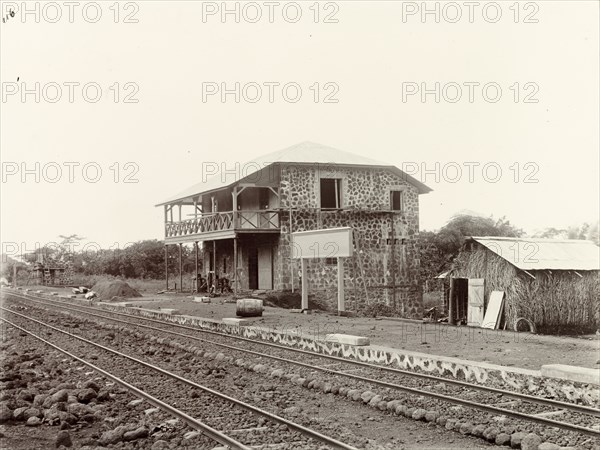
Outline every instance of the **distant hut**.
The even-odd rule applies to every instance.
[[[62,285],[68,285],[72,283],[72,269],[70,263],[66,262],[51,260],[47,258],[46,263],[36,262],[29,270],[29,279],[27,284],[33,284],[53,286]]]
[[[492,328],[518,329],[519,323],[526,322],[545,333],[553,333],[579,331],[584,332],[595,331],[600,323],[600,248],[592,242],[581,240],[559,240],[501,237],[471,237],[466,240],[450,271],[440,276],[446,280],[445,303],[449,311],[449,322]],[[494,326],[483,323],[492,291],[501,291],[494,295],[504,297],[503,310]]]

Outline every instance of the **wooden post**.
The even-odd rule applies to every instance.
[[[339,257],[337,259],[337,265],[338,275],[337,273],[338,281],[338,316],[345,311],[344,275],[343,258]]]
[[[454,316],[455,315],[454,300],[455,289],[454,286],[454,279],[450,277],[449,296],[448,306],[449,312],[448,323],[452,325],[456,324],[455,323]]]
[[[182,252],[182,243],[179,243],[179,265],[180,285],[180,291],[183,292],[183,271]]]
[[[166,290],[170,289],[169,288],[168,277],[168,245],[165,245],[165,272]]]
[[[237,195],[238,197],[237,190],[237,186],[233,188],[232,193],[232,199],[233,219],[233,228],[236,229],[237,227]]]
[[[214,287],[215,287],[215,295],[216,293],[217,286],[216,283],[217,270],[216,257],[216,240],[213,240],[213,278],[212,282]]]
[[[307,259],[302,257],[301,261],[302,281],[301,308],[304,309],[308,309],[308,289],[307,266]]]
[[[396,275],[395,252],[395,237],[394,218],[394,214],[395,213],[391,212],[391,258],[392,292],[392,303],[395,309],[397,307],[396,302]]]
[[[291,194],[291,183],[290,186],[290,196],[288,199],[289,205],[289,228],[290,250],[290,271],[291,289],[292,295],[294,292],[294,267],[293,252],[294,250],[292,244],[293,240],[292,235],[292,217]]]
[[[199,255],[198,241],[194,241],[195,247],[195,277],[196,281],[195,292],[198,293],[199,291],[199,281],[198,277],[199,269],[199,263],[198,259]]]
[[[237,240],[238,242],[237,233],[233,240],[233,254],[234,262],[233,260],[234,268],[234,294],[237,298],[238,292],[238,287],[239,283],[238,274],[238,265],[237,267],[238,261],[238,255],[237,257],[238,248],[237,250],[238,244]]]

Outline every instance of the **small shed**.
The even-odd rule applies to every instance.
[[[554,333],[576,331],[584,332],[595,331],[600,323],[600,248],[591,241],[501,237],[472,237],[467,239],[449,271],[441,276],[446,280],[445,301],[449,314],[449,322],[492,328],[517,329],[519,318],[534,325],[537,330],[546,333]],[[490,326],[483,322],[493,291],[496,299],[503,299],[497,322]]]

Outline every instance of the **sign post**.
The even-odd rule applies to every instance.
[[[338,312],[344,312],[345,310],[344,285],[344,274],[343,259],[340,257],[337,258],[338,280]]]
[[[330,258],[337,258],[338,308],[338,313],[345,312],[344,282],[344,277],[343,258],[353,256],[352,233],[351,227],[343,227],[341,228],[323,229],[292,233],[292,243],[293,253],[292,257],[296,259],[301,259],[302,281],[302,286],[301,309],[308,309],[308,280],[307,259]]]
[[[302,275],[301,286],[301,309],[308,309],[308,289],[307,266],[307,261],[304,257],[301,261],[301,271]]]

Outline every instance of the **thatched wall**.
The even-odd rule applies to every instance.
[[[600,324],[600,275],[598,271],[579,271],[582,277],[571,271],[529,271],[535,276],[535,280],[493,252],[478,244],[474,244],[469,252],[465,248],[455,260],[451,273],[452,277],[485,279],[485,295],[486,307],[490,293],[494,290],[505,291],[505,317],[508,324],[507,328],[512,328],[516,318],[523,317],[530,320],[535,324],[538,331],[545,333],[555,333],[567,331],[595,331]]]

